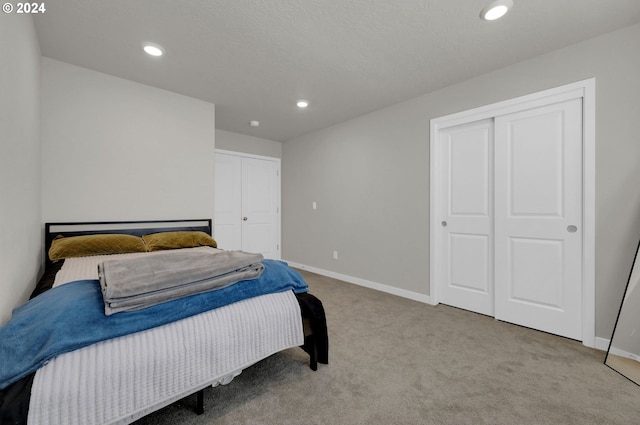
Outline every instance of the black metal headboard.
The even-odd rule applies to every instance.
[[[130,221],[94,222],[67,222],[45,223],[45,255],[49,250],[53,239],[59,235],[66,237],[94,234],[116,233],[140,236],[153,233],[175,231],[202,231],[212,236],[212,219],[187,219],[185,220],[164,220]],[[48,254],[46,257],[48,263]]]

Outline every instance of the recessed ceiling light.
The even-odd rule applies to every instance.
[[[306,108],[308,105],[309,104],[308,101],[304,100],[300,100],[297,102],[297,106],[300,108]]]
[[[250,126],[253,127],[258,127],[260,125],[259,121],[255,120],[251,120],[249,123]]]
[[[491,3],[481,10],[480,17],[484,20],[492,21],[500,18],[506,14],[513,6],[513,0],[498,0]]]
[[[143,46],[143,50],[149,55],[158,57],[163,55],[164,51],[164,49],[160,46],[156,44],[150,43],[144,43]]]

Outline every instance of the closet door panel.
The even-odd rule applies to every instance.
[[[242,231],[241,227],[242,205],[242,170],[241,157],[231,155],[216,153],[215,164],[215,202],[214,225],[214,237],[218,244],[219,248],[227,250],[242,250]]]
[[[582,255],[582,105],[580,99],[497,117],[495,123],[495,267],[496,318],[502,320],[576,339],[582,338]]]
[[[439,138],[444,189],[439,204],[442,208],[438,216],[443,218],[439,228],[443,263],[439,270],[438,280],[443,303],[493,316],[493,291],[492,192],[492,120],[484,120],[442,130]]]
[[[279,233],[280,229],[279,222],[280,189],[279,168],[277,162],[252,158],[242,158],[242,180],[243,184],[242,195],[242,212],[243,216],[242,227],[242,249],[249,252],[260,253],[266,258],[279,259]]]

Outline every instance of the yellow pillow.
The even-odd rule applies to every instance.
[[[141,236],[145,243],[147,251],[154,251],[204,246],[209,246],[217,248],[217,243],[213,238],[204,232],[198,231],[177,231],[175,232],[162,232]]]
[[[138,252],[146,252],[146,248],[142,238],[136,236],[124,234],[97,234],[93,235],[88,235],[68,237],[58,236],[54,239],[49,250],[49,258],[53,261],[73,257],[80,257],[96,255],[115,254]]]

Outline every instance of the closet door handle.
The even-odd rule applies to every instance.
[[[442,227],[446,227],[448,225],[447,221],[442,221],[441,223]]]
[[[248,219],[249,218],[245,216],[244,218],[243,216],[243,221],[247,221]]]
[[[567,228],[567,231],[570,233],[575,233],[577,230],[577,226],[573,225],[569,225]]]

